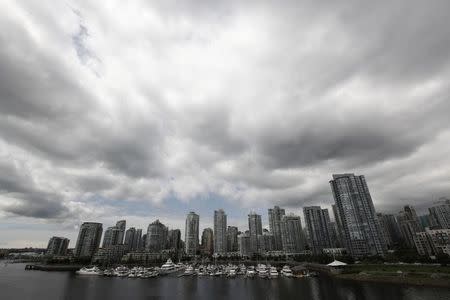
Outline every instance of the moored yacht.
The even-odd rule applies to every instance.
[[[94,266],[95,267],[87,268],[89,267],[84,267],[77,271],[76,270],[76,274],[81,275],[100,275],[100,269],[98,267]]]
[[[259,264],[257,268],[258,276],[262,278],[268,278],[269,274],[268,269],[267,271],[266,265],[262,264]]]
[[[177,266],[173,263],[173,261],[169,258],[166,262],[166,263],[161,266],[160,270],[159,270],[161,274],[167,274],[172,273],[178,270]]]
[[[281,271],[281,275],[285,277],[292,277],[293,275],[292,271],[289,266],[285,265],[282,269]]]
[[[184,274],[187,275],[193,275],[194,273],[194,269],[190,264],[185,270]]]
[[[269,274],[270,278],[278,278],[279,274],[276,268],[277,267],[272,267],[274,266],[270,267],[270,272]]]

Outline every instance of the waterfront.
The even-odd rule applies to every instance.
[[[23,264],[0,265],[0,283],[1,299],[19,300],[58,300],[75,299],[79,300],[108,299],[114,300],[133,299],[249,299],[293,299],[336,300],[352,299],[359,300],[396,299],[409,300],[450,299],[450,289],[441,288],[409,286],[393,284],[346,281],[328,277],[296,279],[290,278],[281,278],[274,280],[238,278],[234,279],[203,277],[184,277],[168,276],[146,280],[136,279],[109,278],[94,276],[78,276],[71,272],[57,272],[25,271]]]

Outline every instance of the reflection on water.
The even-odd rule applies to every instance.
[[[381,283],[367,283],[339,280],[325,276],[317,278],[297,279],[280,278],[274,280],[237,278],[233,279],[203,277],[199,278],[193,277],[168,277],[149,279],[132,279],[122,278],[84,277],[66,272],[53,272],[25,271],[23,264],[12,264],[0,267],[0,283],[1,299],[15,300],[31,299],[35,300],[72,299],[109,299],[113,300],[136,299],[230,299],[234,300],[247,299],[289,299],[336,300],[385,300],[396,299],[407,300],[450,299],[450,290],[441,288],[428,288]]]

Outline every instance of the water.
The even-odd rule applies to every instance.
[[[450,299],[450,290],[441,288],[405,286],[401,285],[381,283],[365,283],[340,280],[328,277],[296,279],[282,278],[273,280],[237,278],[233,279],[204,277],[163,277],[151,279],[138,279],[79,276],[69,272],[58,272],[24,271],[24,264],[11,264],[5,267],[2,263],[0,267],[0,300],[31,299],[35,300],[72,299],[80,300],[103,299],[119,300],[138,299],[152,300],[161,299],[231,299],[235,300],[246,299],[280,299],[349,300],[391,300],[395,299],[410,300]]]

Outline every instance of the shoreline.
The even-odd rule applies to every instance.
[[[390,283],[404,285],[420,286],[429,287],[433,287],[450,288],[450,279],[447,277],[434,278],[428,277],[413,277],[403,276],[405,277],[397,276],[384,275],[370,274],[365,275],[355,274],[337,274],[332,276],[338,279],[346,280],[351,281],[368,282],[381,283]]]

